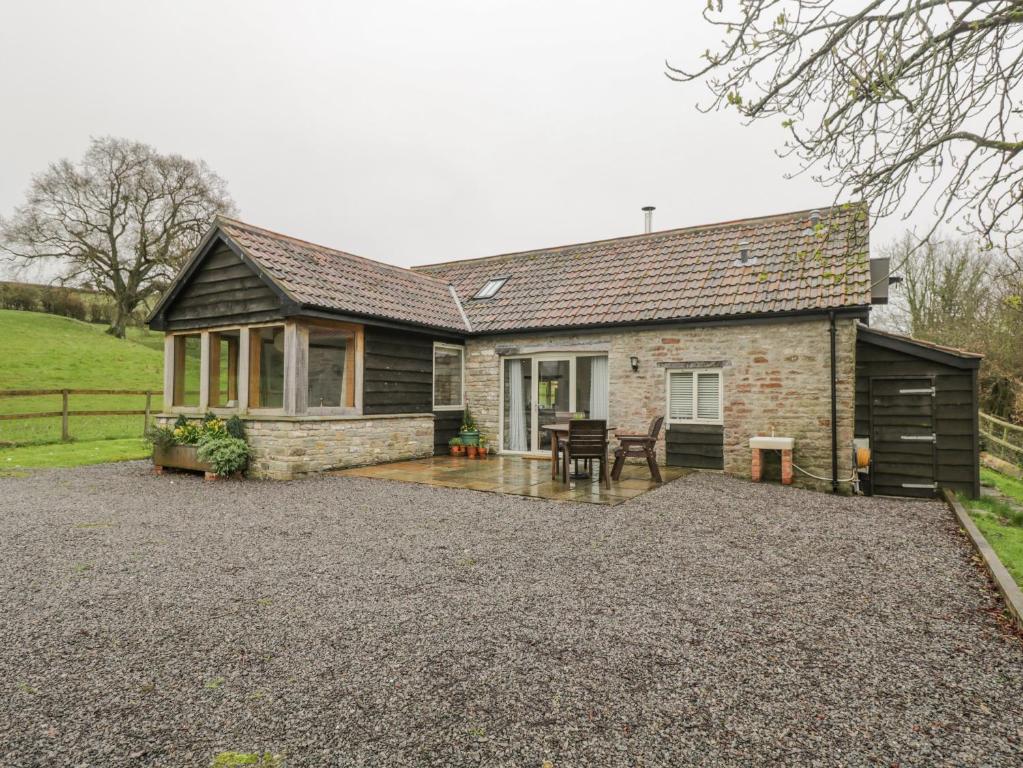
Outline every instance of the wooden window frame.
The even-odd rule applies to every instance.
[[[434,341],[431,355],[431,402],[433,411],[462,411],[465,407],[465,391],[466,387],[465,374],[465,346]],[[457,350],[460,354],[460,382],[459,403],[455,405],[438,405],[436,401],[436,353],[438,349]]]
[[[670,424],[682,424],[686,425],[695,424],[724,426],[724,376],[721,368],[685,368],[683,369],[667,369],[665,380],[665,423]],[[688,419],[671,418],[671,376],[685,374],[693,374],[693,394],[692,409],[693,417]],[[702,419],[698,417],[698,379],[699,375],[713,375],[718,377],[718,419]]]
[[[238,326],[230,328],[221,328],[209,331],[209,350],[207,398],[208,409],[214,412],[234,413],[239,410],[243,380],[238,377],[241,370],[241,354],[242,338],[246,332],[246,328]],[[220,350],[219,337],[224,334],[237,330],[238,334],[236,340],[228,336],[228,402],[232,399],[239,404],[234,407],[213,404],[214,394],[219,394],[220,384]],[[231,398],[232,383],[235,397]],[[232,355],[232,346],[234,350]]]
[[[296,402],[296,413],[319,416],[348,415],[361,415],[363,410],[363,391],[365,330],[363,325],[343,322],[313,319],[300,320],[297,328],[299,353],[296,360],[295,390],[300,394]],[[314,327],[346,332],[351,338],[353,343],[349,344],[346,349],[345,406],[312,406],[307,403],[309,382],[308,377],[309,329]]]

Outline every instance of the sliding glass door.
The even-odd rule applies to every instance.
[[[608,408],[608,368],[606,355],[545,354],[536,356],[502,358],[502,427],[501,446],[503,450],[515,452],[550,451],[550,433],[541,427],[547,424],[567,421],[575,415],[584,418],[606,419]]]

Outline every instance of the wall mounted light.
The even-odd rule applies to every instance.
[[[630,356],[630,363],[631,367],[634,372],[638,372],[639,366],[639,358],[636,356]]]

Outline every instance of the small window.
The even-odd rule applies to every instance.
[[[177,407],[198,407],[200,394],[201,338],[200,334],[183,334],[174,336],[173,395],[172,404]]]
[[[488,299],[493,297],[498,292],[508,279],[507,277],[489,279],[484,286],[472,297],[475,299]]]
[[[250,331],[249,354],[249,407],[256,409],[283,409],[285,328],[281,326],[255,328]]]
[[[667,394],[668,422],[722,423],[722,392],[720,371],[684,371],[668,371]]]
[[[433,405],[435,410],[457,410],[463,407],[464,368],[463,364],[464,348],[460,346],[436,343],[434,347],[433,374]]]
[[[210,332],[209,395],[209,406],[216,408],[235,408],[238,404],[238,370],[240,330]]]

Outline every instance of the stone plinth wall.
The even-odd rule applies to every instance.
[[[243,417],[248,441],[252,453],[248,474],[253,477],[280,480],[288,480],[319,471],[433,456],[434,449],[434,418],[432,414],[327,417]],[[159,419],[162,423],[172,423],[175,417],[163,417]]]

